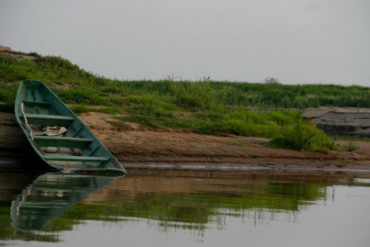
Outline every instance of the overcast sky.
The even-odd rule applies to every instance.
[[[370,0],[364,0],[118,0],[69,0],[61,1],[39,0],[26,1],[10,0],[0,0],[0,44],[22,51],[35,51],[44,55],[59,55],[68,59],[89,71],[112,78],[125,79],[161,79],[172,73],[183,79],[196,80],[204,76],[209,76],[215,80],[243,81],[258,82],[270,76],[278,78],[282,83],[325,83],[370,85]]]

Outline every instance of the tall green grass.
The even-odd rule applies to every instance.
[[[14,95],[15,86],[20,80],[27,79],[43,80],[53,88],[67,87],[58,91],[61,96],[73,103],[100,104],[107,104],[120,98],[134,95],[138,96],[153,95],[161,98],[187,110],[208,109],[216,108],[220,106],[285,108],[299,108],[326,106],[339,106],[370,107],[370,88],[358,86],[316,85],[285,85],[277,83],[235,83],[212,81],[207,80],[196,82],[167,80],[151,81],[147,80],[139,81],[124,81],[112,80],[89,73],[81,69],[67,60],[59,57],[36,57],[34,61],[28,60],[19,60],[0,56],[0,101],[10,101]],[[9,95],[8,88],[13,94]]]
[[[357,86],[317,85],[284,85],[277,83],[260,84],[256,83],[235,83],[212,81],[208,78],[198,82],[190,81],[175,81],[171,78],[157,81],[144,80],[140,81],[126,81],[112,80],[87,72],[65,59],[58,57],[44,57],[37,55],[34,60],[20,60],[0,56],[0,110],[8,110],[12,108],[17,87],[20,80],[29,79],[40,80],[49,85],[64,102],[72,105],[72,109],[78,112],[98,111],[113,114],[123,121],[133,121],[152,128],[176,128],[187,129],[200,133],[222,135],[259,136],[272,138],[272,145],[301,150],[327,151],[333,147],[327,136],[310,124],[302,119],[299,110],[306,107],[329,106],[347,106],[370,107],[370,88]],[[275,110],[282,108],[288,108],[296,110]]]

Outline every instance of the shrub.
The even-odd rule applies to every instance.
[[[301,150],[321,152],[325,152],[325,153],[334,148],[334,145],[332,139],[326,135],[312,124],[301,119],[296,119],[295,125],[287,125],[283,126],[279,134],[270,140],[270,145],[277,147],[287,148],[297,150]]]

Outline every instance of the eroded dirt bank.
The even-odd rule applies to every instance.
[[[353,152],[333,152],[326,154],[270,148],[265,145],[268,139],[261,138],[230,136],[225,137],[204,135],[177,131],[159,131],[143,130],[135,124],[128,123],[125,127],[118,123],[108,115],[100,113],[89,113],[81,116],[81,118],[103,143],[121,162],[190,163],[199,164],[212,163],[212,166],[220,166],[236,164],[244,166],[279,168],[281,170],[306,168],[313,169],[331,168],[350,169],[354,168],[370,170],[370,142],[356,142],[358,149]],[[15,122],[13,114],[0,113],[0,150],[14,153],[25,152],[26,141]]]
[[[138,130],[138,126],[129,123],[126,128],[118,127],[110,117],[104,114],[96,113],[91,113],[81,116],[82,119],[90,128],[120,161],[131,162],[159,162],[174,163],[178,162],[183,163],[217,163],[221,165],[228,163],[236,163],[249,165],[268,166],[279,166],[284,167],[288,166],[331,167],[362,167],[370,169],[370,142],[355,142],[359,148],[353,152],[333,152],[326,154],[271,148],[266,146],[268,139],[262,138],[230,136],[225,137],[204,135],[174,131],[162,131]]]

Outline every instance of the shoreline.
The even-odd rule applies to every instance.
[[[222,164],[206,163],[155,163],[151,162],[143,163],[126,162],[121,165],[124,165],[126,169],[149,169],[166,170],[164,169],[173,170],[191,170],[198,171],[196,170],[213,171],[264,171],[273,172],[296,173],[316,173],[320,172],[329,173],[368,173],[370,176],[370,166],[337,167],[310,166],[290,165],[266,165],[240,164],[234,164],[230,163],[228,164],[220,163]]]
[[[175,130],[157,130],[139,129],[136,125],[132,124],[123,128],[110,115],[101,113],[90,113],[79,116],[90,129],[127,169],[160,169],[219,171],[241,171],[299,173],[313,174],[332,173],[361,173],[366,174],[370,173],[370,142],[360,141],[354,142],[359,148],[353,152],[345,152],[333,151],[327,154],[272,148],[267,146],[268,139],[264,138],[233,136],[213,136]],[[0,113],[0,153],[2,157],[11,157],[28,154],[27,147],[27,142],[14,121],[14,115],[7,113]]]
[[[310,180],[315,181],[319,178],[321,179],[325,178],[329,179],[338,177],[347,178],[363,178],[370,179],[370,166],[338,167],[327,167],[292,165],[264,165],[266,166],[247,164],[229,164],[199,163],[159,163],[149,162],[143,163],[125,162],[120,164],[125,167],[129,176],[161,176],[170,177],[174,176],[179,177],[193,177],[216,178],[244,178],[253,179],[257,177],[294,177],[297,181],[304,180]],[[16,157],[0,157],[0,172],[17,172],[35,174],[41,174],[54,171],[41,166],[33,161],[33,162],[28,159]],[[29,166],[33,164],[35,166]]]

